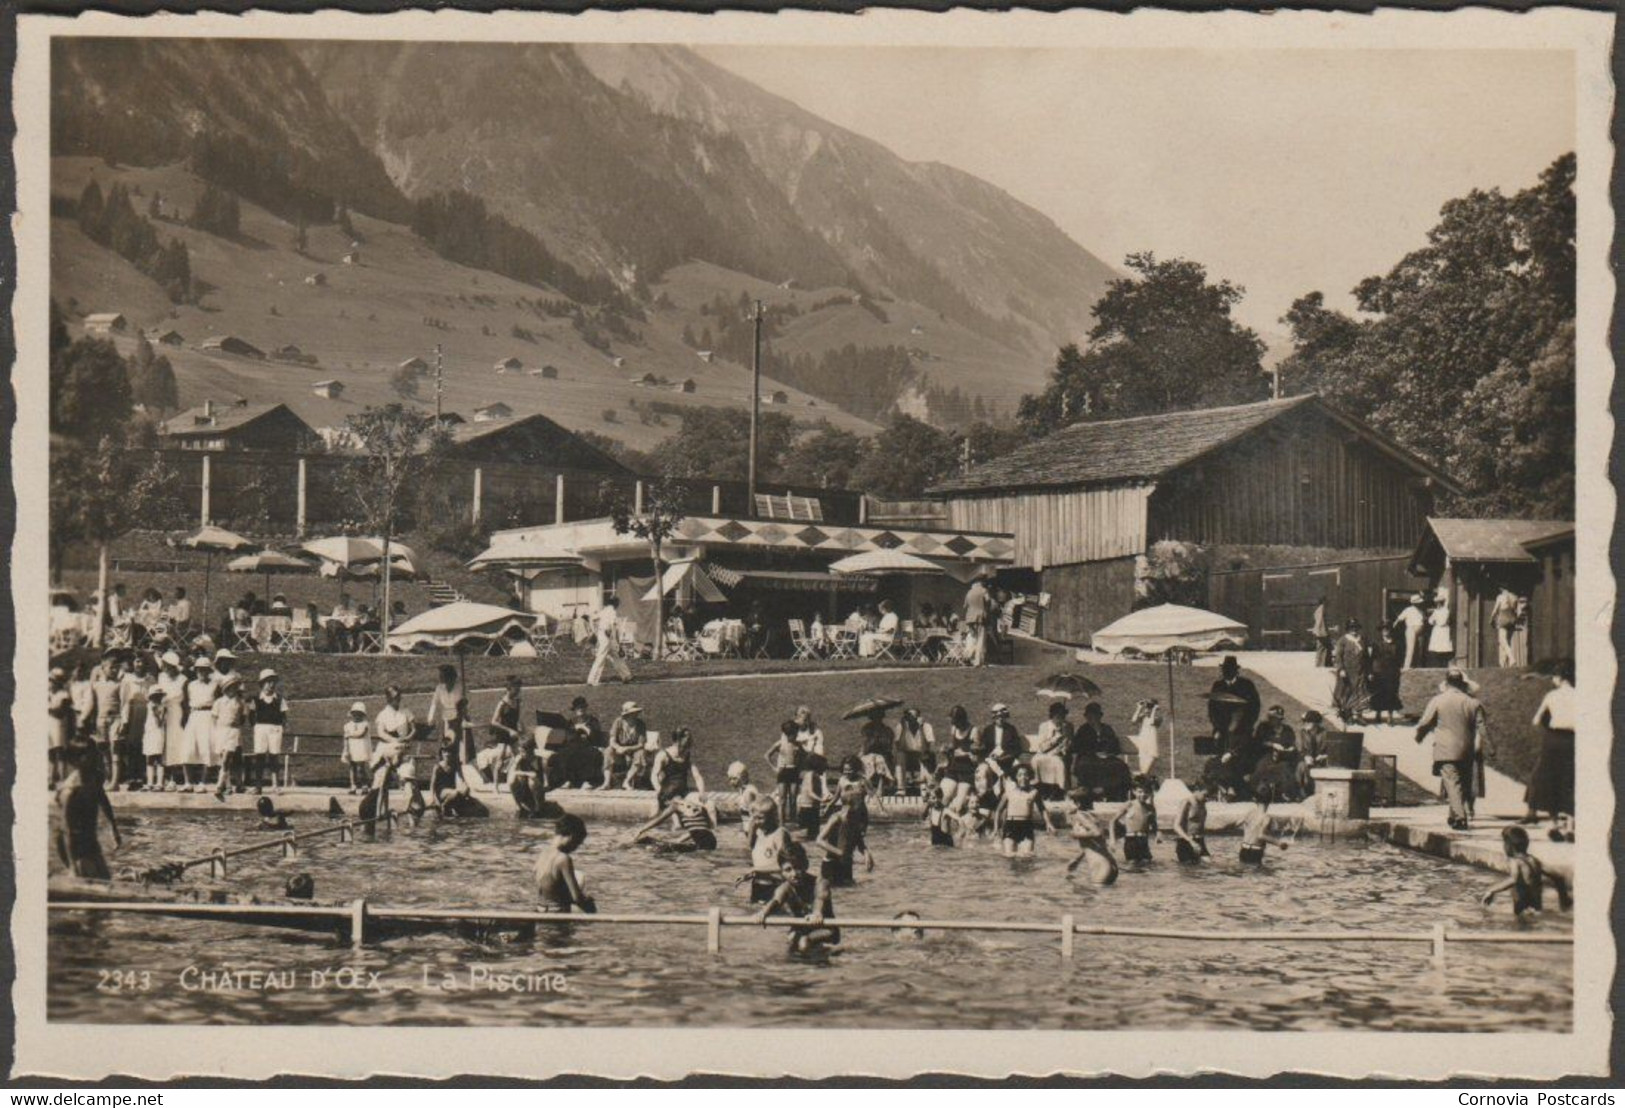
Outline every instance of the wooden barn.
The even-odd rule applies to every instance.
[[[1498,597],[1504,588],[1520,600],[1523,618],[1511,637],[1515,664],[1521,665],[1574,656],[1575,630],[1575,525],[1565,521],[1430,518],[1411,559],[1411,572],[1426,581],[1429,596],[1442,587],[1449,599],[1457,658],[1469,667],[1496,667],[1501,660],[1492,614]]]
[[[247,450],[294,452],[313,449],[320,437],[314,429],[284,404],[238,402],[229,404],[206,400],[203,405],[177,414],[162,425],[162,435],[166,444],[190,450],[228,451]]]
[[[946,502],[947,526],[955,530],[1012,533],[1016,544],[1014,564],[1031,572],[1014,584],[1050,595],[1042,626],[1045,638],[1086,643],[1093,631],[1132,610],[1147,547],[1166,538],[1213,547],[1262,547],[1402,552],[1412,547],[1440,491],[1455,487],[1444,474],[1379,432],[1312,395],[1236,406],[1073,425],[938,485],[930,494]]]
[[[446,423],[451,442],[448,453],[454,458],[465,461],[540,467],[555,470],[627,479],[634,478],[633,472],[615,458],[544,415],[534,414],[512,419]]]

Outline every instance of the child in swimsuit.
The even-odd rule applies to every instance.
[[[829,951],[838,947],[841,935],[838,928],[826,924],[835,917],[830,880],[824,875],[815,876],[810,873],[807,853],[800,844],[791,843],[780,859],[780,884],[757,916],[757,922],[762,926],[771,915],[785,914],[805,918],[808,924],[790,928],[788,946],[790,954],[806,954],[816,947]]]
[[[1543,909],[1544,887],[1549,882],[1558,892],[1560,907],[1567,911],[1572,905],[1572,897],[1567,882],[1558,875],[1546,872],[1540,861],[1528,853],[1529,839],[1527,831],[1522,826],[1510,826],[1503,829],[1503,848],[1509,863],[1509,876],[1485,892],[1481,902],[1489,907],[1498,893],[1513,891],[1513,911],[1517,917],[1526,912],[1538,912]]]
[[[673,799],[662,808],[656,816],[634,833],[633,842],[651,846],[662,851],[683,852],[716,850],[717,844],[715,834],[716,820],[709,808],[691,795],[685,794]],[[663,836],[654,834],[655,829],[669,820],[675,825],[675,834]]]
[[[1255,866],[1262,864],[1266,845],[1274,845],[1283,850],[1288,849],[1288,841],[1269,835],[1270,821],[1268,809],[1274,798],[1272,789],[1266,784],[1255,790],[1255,804],[1244,818],[1242,825],[1242,844],[1240,850],[1240,859],[1243,864]]]
[[[372,760],[372,745],[370,739],[370,729],[365,702],[357,701],[351,705],[349,716],[342,728],[343,748],[341,758],[347,766],[349,779],[349,791],[353,794],[363,795],[366,791],[366,768]]]
[[[1001,828],[1001,850],[1007,856],[1034,854],[1035,848],[1035,831],[1041,819],[1047,827],[1045,807],[1033,782],[1033,772],[1028,765],[1017,765],[1012,778],[1006,782],[995,813],[995,821]]]
[[[1074,799],[1078,805],[1071,814],[1069,832],[1079,847],[1079,854],[1068,864],[1067,872],[1072,874],[1080,864],[1088,863],[1090,880],[1096,885],[1105,886],[1114,883],[1119,873],[1118,866],[1107,846],[1108,829],[1100,818],[1093,812],[1087,795],[1079,795],[1083,790],[1074,790]]]
[[[258,829],[265,831],[284,831],[292,828],[285,815],[277,810],[271,797],[262,795],[256,800],[256,809],[260,819]]]
[[[751,858],[751,869],[737,884],[750,881],[750,903],[765,903],[771,900],[780,882],[780,859],[792,843],[788,828],[779,822],[776,805],[770,800],[760,799],[752,813],[754,824],[749,842]]]
[[[542,911],[566,913],[578,911],[589,914],[596,913],[596,904],[593,898],[585,893],[574,865],[572,855],[582,844],[587,836],[587,827],[578,815],[567,814],[558,821],[556,836],[550,844],[544,845],[538,857],[534,873],[535,884]]]
[[[799,728],[794,720],[786,720],[781,725],[780,734],[764,756],[774,773],[781,820],[790,823],[798,809],[798,786],[801,777],[804,749],[798,740]]]
[[[957,842],[956,831],[960,826],[958,818],[949,810],[940,790],[934,789],[927,793],[924,821],[930,830],[930,841],[932,846],[954,847]]]
[[[1113,828],[1121,837],[1122,850],[1125,861],[1137,863],[1146,863],[1152,861],[1150,844],[1153,834],[1161,841],[1149,783],[1143,780],[1136,784],[1135,791],[1113,822]]]
[[[1210,856],[1205,841],[1205,826],[1210,790],[1206,783],[1199,782],[1182,805],[1176,819],[1174,830],[1176,838],[1176,855],[1179,862],[1186,864],[1197,864],[1204,857]]]

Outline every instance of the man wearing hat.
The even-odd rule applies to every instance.
[[[1213,682],[1210,688],[1207,710],[1212,732],[1220,754],[1250,744],[1261,710],[1261,698],[1255,684],[1241,673],[1239,664],[1233,655],[1222,658],[1219,678]]]
[[[641,763],[648,732],[647,725],[641,714],[641,706],[635,701],[623,702],[620,714],[611,726],[608,743],[603,752],[603,781],[599,789],[613,788],[614,774],[619,767],[626,765],[622,788],[631,788],[634,777],[642,767]]]
[[[1485,708],[1475,695],[1477,687],[1457,665],[1449,666],[1439,692],[1427,705],[1415,733],[1415,741],[1420,743],[1431,734],[1433,738],[1433,772],[1439,778],[1450,809],[1449,826],[1464,831],[1469,827],[1474,762],[1491,751]]]
[[[1419,653],[1420,635],[1427,621],[1422,608],[1424,597],[1420,592],[1409,596],[1409,602],[1396,619],[1395,624],[1402,634],[1404,647],[1403,658],[1403,669],[1416,668],[1423,660]]]
[[[1012,772],[1019,756],[1027,752],[1027,747],[1024,737],[1010,720],[1010,709],[1005,703],[995,703],[990,707],[991,721],[977,731],[976,750],[980,759],[994,761],[1004,773]]]

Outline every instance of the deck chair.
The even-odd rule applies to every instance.
[[[700,659],[702,655],[698,642],[693,638],[677,633],[668,631],[664,637],[664,656],[667,660],[678,661],[695,661]]]
[[[917,635],[916,626],[912,620],[904,620],[901,624],[899,633],[894,645],[894,652],[896,659],[904,661],[917,661],[923,656],[924,643]]]
[[[365,630],[356,631],[358,646],[357,653],[370,654],[383,654],[383,637],[381,631]]]
[[[527,639],[534,648],[538,658],[547,657],[558,657],[557,636],[545,618],[539,618],[527,631],[526,635]]]

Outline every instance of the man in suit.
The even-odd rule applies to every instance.
[[[1491,751],[1485,708],[1475,695],[1477,688],[1458,666],[1449,666],[1439,693],[1427,705],[1415,733],[1415,741],[1419,743],[1429,736],[1433,736],[1433,771],[1440,779],[1450,810],[1449,824],[1453,829],[1466,830],[1470,824],[1468,796],[1473,787],[1473,770],[1475,759]]]
[[[1208,714],[1217,752],[1205,771],[1224,795],[1236,797],[1248,795],[1247,781],[1258,759],[1253,747],[1254,734],[1261,709],[1261,699],[1255,684],[1240,674],[1239,664],[1234,656],[1226,656],[1221,663],[1221,675],[1209,689]],[[1239,703],[1232,703],[1230,698],[1239,698]]]

